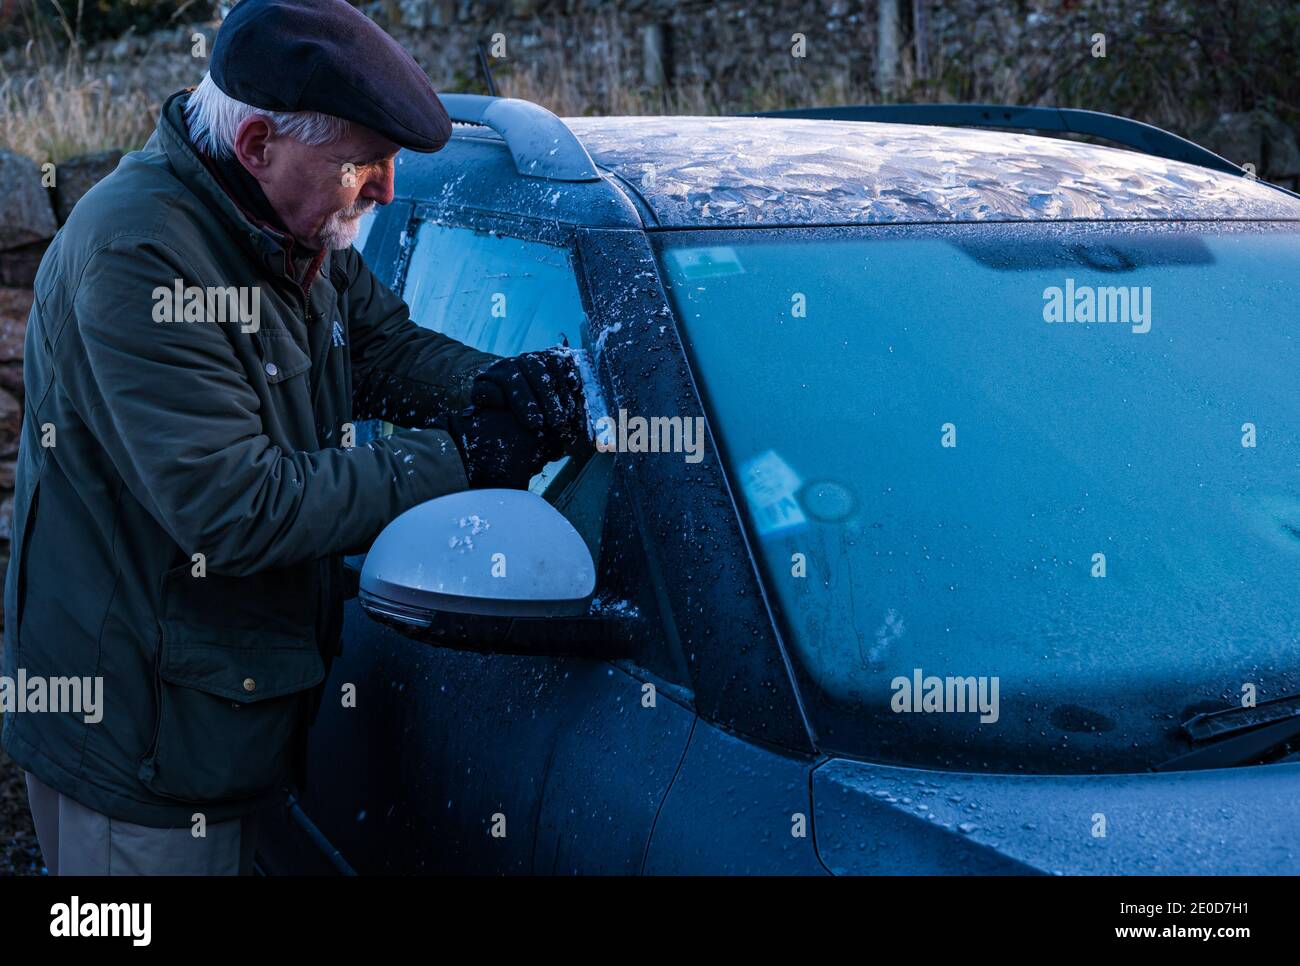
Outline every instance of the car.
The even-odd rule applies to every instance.
[[[585,351],[610,438],[591,457],[552,464],[530,487],[584,540],[595,569],[589,605],[549,616],[438,613],[409,622],[355,597],[311,736],[307,784],[263,816],[258,865],[265,873],[707,873],[764,874],[1295,873],[1300,871],[1300,757],[1293,748],[1300,675],[1300,617],[1293,578],[1300,560],[1299,197],[1183,139],[1135,121],[1085,111],[952,105],[832,108],[761,116],[560,118],[525,100],[447,94],[455,134],[438,154],[399,154],[395,198],[365,225],[363,257],[406,300],[416,322],[502,356],[564,343]],[[658,418],[658,452],[628,425]]]

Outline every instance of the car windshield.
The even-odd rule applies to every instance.
[[[1182,751],[1178,725],[1193,714],[1300,690],[1300,274],[1300,232],[1295,225],[1220,223],[1140,224],[1088,223],[670,232],[657,236],[658,256],[709,415],[822,750],[873,760],[959,770],[1054,773],[1139,771]]]

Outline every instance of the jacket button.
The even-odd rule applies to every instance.
[[[245,691],[250,693],[256,690],[256,681],[250,677],[243,680],[243,687]]]
[[[268,376],[275,377],[278,373],[278,368],[275,363],[268,362],[265,366],[265,370]]]

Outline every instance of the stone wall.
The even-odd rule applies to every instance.
[[[529,91],[558,113],[605,113],[610,106],[642,101],[642,113],[674,86],[707,88],[713,109],[771,97],[774,77],[797,82],[800,88],[866,84],[874,66],[873,5],[847,0],[804,0],[794,4],[765,0],[622,0],[598,3],[591,0],[473,0],[377,0],[359,6],[404,44],[441,90],[482,89],[477,43],[483,40],[494,75],[507,87],[527,75]],[[144,88],[157,102],[173,90],[197,83],[206,67],[206,57],[195,54],[195,35],[203,35],[202,50],[209,49],[216,25],[199,23],[142,36],[128,36],[87,50],[84,61],[121,88]],[[26,65],[24,51],[14,48],[0,53],[0,68],[20,77]],[[792,36],[799,32],[806,37],[807,56],[791,57]]]
[[[444,83],[481,81],[476,55],[478,41],[485,41],[493,71],[508,80],[548,65],[594,83],[569,93],[557,85],[557,93],[570,95],[552,108],[561,113],[598,113],[639,98],[652,108],[657,95],[675,88],[707,90],[713,110],[764,101],[779,93],[773,86],[791,84],[809,90],[822,87],[867,87],[874,70],[874,4],[831,0],[774,3],[769,0],[684,0],[624,0],[615,4],[577,1],[464,3],[453,0],[403,0],[368,4],[363,7],[408,45],[419,62]],[[505,58],[493,56],[492,37],[504,40]],[[792,55],[798,34],[803,36],[804,49]],[[538,77],[537,88],[546,90],[545,78]]]
[[[1262,176],[1289,181],[1300,178],[1300,150],[1295,149],[1300,97],[1292,90],[1299,38],[1286,39],[1288,0],[1258,0],[1231,22],[1206,17],[1208,0],[860,0],[371,0],[358,5],[405,45],[441,90],[484,90],[479,43],[501,93],[535,99],[563,116],[617,113],[717,113],[834,103],[966,101],[1002,103],[1054,103],[1126,114],[1205,142],[1239,163],[1254,163]],[[143,90],[157,106],[167,94],[202,78],[216,21],[109,41],[84,53],[84,65],[119,90]],[[21,79],[31,55],[15,47],[0,53],[0,72]],[[1107,37],[1105,57],[1095,57],[1093,37]]]
[[[370,0],[358,5],[405,45],[441,90],[484,90],[478,43],[482,42],[499,91],[536,100],[562,115],[617,113],[709,113],[834,103],[965,101],[1008,103],[1055,103],[1127,114],[1207,143],[1270,178],[1293,179],[1300,175],[1294,71],[1300,39],[1287,38],[1289,0],[1257,0],[1229,21],[1212,14],[1213,0],[777,0]],[[156,105],[169,93],[200,80],[217,23],[213,21],[107,42],[86,52],[85,65],[121,90],[145,90]],[[21,78],[29,54],[15,47],[0,53],[2,71]],[[1106,36],[1106,56],[1095,56],[1093,37]]]

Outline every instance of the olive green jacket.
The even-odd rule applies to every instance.
[[[182,91],[168,99],[153,137],[80,201],[41,262],[26,336],[24,374],[27,405],[17,467],[11,561],[4,590],[6,677],[102,679],[102,707],[95,712],[21,710],[4,715],[3,744],[18,764],[64,794],[111,817],[152,826],[189,825],[196,810],[215,822],[257,809],[302,775],[305,736],[339,640],[344,590],[342,554],[363,551],[388,521],[413,505],[468,485],[456,448],[443,430],[415,431],[349,446],[356,420],[379,417],[418,427],[448,409],[464,407],[472,375],[495,358],[413,324],[404,303],[373,275],[354,248],[326,253],[304,290],[284,238],[243,213],[186,139]]]

